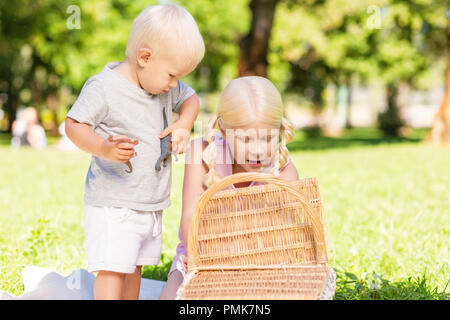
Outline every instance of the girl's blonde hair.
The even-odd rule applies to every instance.
[[[219,121],[226,127],[235,127],[245,126],[256,119],[275,128],[279,129],[281,140],[272,158],[273,166],[272,174],[278,175],[280,170],[286,163],[288,154],[288,150],[286,146],[292,139],[294,130],[291,124],[287,119],[283,117],[283,105],[280,93],[272,83],[267,78],[256,76],[249,76],[233,79],[225,88],[221,94],[219,100],[217,113],[209,122],[205,131],[205,138],[208,144],[203,153],[203,160],[208,165],[209,170],[205,177],[204,184],[208,187],[223,178],[214,170],[217,151],[213,139],[215,131],[214,129]]]
[[[183,61],[186,65],[195,68],[203,58],[205,50],[205,46],[197,25],[191,14],[181,6],[172,4],[165,5],[156,5],[145,8],[134,20],[131,28],[125,54],[129,60],[136,61],[139,49],[144,48],[149,48],[155,56],[159,56],[163,54],[174,56],[181,54],[178,58]],[[182,48],[182,50],[176,50],[176,48]]]

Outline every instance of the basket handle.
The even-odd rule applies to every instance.
[[[304,210],[311,220],[314,237],[317,241],[324,238],[324,231],[321,224],[320,217],[314,214],[314,212],[309,203],[305,198],[304,195],[286,181],[274,175],[265,173],[258,173],[244,172],[227,176],[207,189],[200,197],[198,201],[191,220],[189,229],[188,246],[188,269],[192,269],[192,266],[198,265],[194,252],[199,252],[198,237],[198,231],[201,213],[210,199],[218,192],[232,184],[251,181],[269,183],[277,185],[294,195],[301,203]],[[318,260],[322,260],[322,258],[326,261],[326,257],[320,257],[318,255]]]

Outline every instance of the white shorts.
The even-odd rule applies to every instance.
[[[93,272],[102,270],[123,273],[133,273],[136,266],[160,264],[161,250],[162,210],[156,211],[143,211],[126,208],[112,207],[102,207],[92,206],[85,204],[84,224],[85,226],[85,247],[87,255],[88,265],[88,271]]]

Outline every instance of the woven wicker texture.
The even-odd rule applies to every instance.
[[[183,287],[181,299],[318,299],[326,283],[329,271],[327,260],[324,225],[321,202],[316,179],[312,178],[289,182],[268,174],[260,173],[240,173],[225,178],[209,188],[199,199],[190,225],[188,249],[188,272],[194,273],[193,278]],[[255,181],[267,183],[263,185],[224,190],[227,186],[244,181]]]

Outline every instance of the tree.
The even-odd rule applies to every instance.
[[[337,87],[335,100],[340,102],[334,113],[340,113],[340,108],[349,109],[351,102],[351,93],[349,89],[354,81],[365,81],[374,77],[377,72],[376,64],[371,57],[372,53],[370,44],[374,31],[366,28],[366,9],[369,4],[381,1],[359,1],[351,2],[339,0],[330,0],[326,1],[304,1],[301,6],[294,2],[280,3],[275,20],[269,60],[277,64],[269,66],[269,75],[282,82],[287,91],[300,93],[308,97],[317,113],[324,105],[324,91],[329,84],[333,84]],[[345,123],[332,122],[326,125],[327,134],[338,134]],[[282,65],[281,61],[287,61],[289,78],[279,72]],[[348,114],[348,110],[343,111]]]
[[[51,0],[43,1],[19,0],[7,2],[0,2],[0,34],[1,38],[0,61],[0,76],[1,82],[0,91],[6,94],[6,100],[4,106],[10,125],[14,121],[17,109],[22,105],[32,105],[38,109],[47,108],[53,116],[53,122],[52,133],[57,133],[56,113],[59,106],[59,96],[60,90],[65,84],[79,88],[84,80],[88,63],[82,50],[92,37],[94,19],[92,14],[93,3],[77,9],[81,12],[81,28],[72,29],[68,22],[70,15],[68,9],[72,3],[68,1]]]
[[[270,36],[276,7],[278,0],[251,0],[250,5],[249,4],[252,14],[251,25],[249,33],[244,37],[241,40],[239,44],[240,48],[240,55],[238,69],[239,76],[257,75],[265,77],[267,76],[267,65],[268,67],[267,56]]]
[[[239,47],[236,45],[248,28],[248,22],[250,19],[250,14],[246,7],[249,0],[236,0],[232,1],[214,0],[183,0],[179,2],[192,14],[196,21],[205,43],[205,56],[196,70],[189,76],[185,80],[196,86],[196,91],[203,92],[208,92],[220,90],[225,85],[221,81],[226,82],[236,76],[236,66],[238,62],[239,52]]]
[[[374,49],[374,59],[377,64],[379,76],[385,83],[386,91],[386,110],[378,115],[378,126],[386,135],[393,136],[403,135],[401,130],[405,125],[404,121],[399,111],[403,108],[399,94],[400,90],[404,89],[408,86],[416,86],[420,78],[424,76],[431,66],[432,62],[425,54],[423,35],[423,26],[426,22],[427,4],[422,1],[411,1],[407,3],[402,1],[395,0],[391,0],[385,8],[386,12],[383,23],[383,27],[375,35],[373,43]]]
[[[438,144],[443,143],[450,144],[450,9],[447,12],[447,17],[448,21],[447,26],[447,64],[445,86],[445,91],[443,99],[439,109],[436,115],[432,126],[427,137],[427,141]]]
[[[386,111],[379,115],[379,126],[387,135],[400,135],[400,129],[404,124],[400,115],[401,105],[399,93],[409,86],[417,88],[425,88],[424,81],[439,60],[442,53],[442,20],[439,16],[447,5],[447,1],[416,0],[407,2],[398,0],[360,1],[352,2],[337,0],[310,2],[306,5],[298,6],[281,3],[277,11],[281,18],[275,20],[271,48],[273,54],[269,53],[269,60],[276,61],[275,55],[280,55],[289,63],[290,78],[286,83],[285,87],[303,92],[310,90],[317,91],[311,97],[317,97],[318,108],[321,104],[321,91],[329,83],[334,83],[339,88],[349,87],[353,80],[364,83],[381,80],[386,86]],[[309,83],[308,77],[316,79]],[[268,70],[278,69],[278,66]]]

